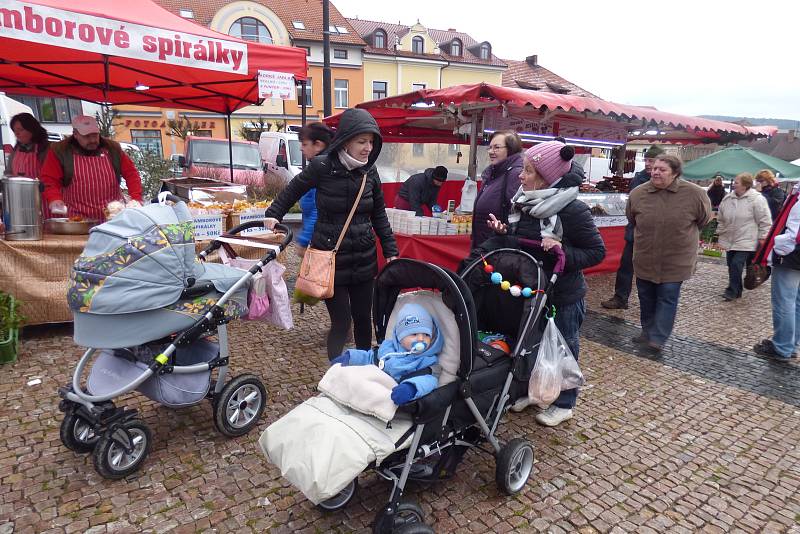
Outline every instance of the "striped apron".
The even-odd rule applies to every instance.
[[[39,178],[41,167],[38,156],[38,146],[35,146],[34,150],[29,152],[25,152],[21,150],[16,150],[13,157],[12,166],[12,176],[23,176],[31,178]]]
[[[105,220],[104,210],[109,202],[122,200],[121,190],[108,151],[103,148],[97,156],[89,156],[73,153],[74,163],[74,175],[71,184],[63,190],[63,199],[68,208],[68,213],[70,217],[79,215],[88,219]]]

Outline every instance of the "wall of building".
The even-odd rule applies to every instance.
[[[426,88],[431,89],[439,88],[439,73],[442,65],[437,64],[423,64],[400,62],[400,75],[401,77],[400,88],[397,94],[402,94],[415,90],[413,84],[425,84]]]
[[[442,87],[447,87],[464,84],[472,84],[484,82],[495,85],[502,85],[502,74],[503,70],[497,69],[498,70],[483,68],[473,68],[455,65],[451,65],[443,69],[442,74]]]

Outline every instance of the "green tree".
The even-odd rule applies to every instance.
[[[263,116],[258,116],[257,118],[247,122],[242,122],[238,133],[240,137],[246,140],[256,142],[260,139],[261,133],[270,131],[272,127],[272,123],[268,122]]]
[[[165,160],[158,154],[149,150],[136,150],[130,149],[127,152],[140,174],[142,181],[143,197],[146,202],[156,196],[161,189],[162,179],[173,178],[173,163],[169,160]]]
[[[189,120],[187,116],[183,115],[176,119],[169,119],[167,122],[167,126],[169,130],[169,135],[178,137],[185,141],[187,136],[191,135],[194,131],[194,124]]]
[[[119,113],[117,110],[106,105],[102,105],[100,110],[95,113],[95,117],[97,121],[101,136],[109,138],[113,138],[115,135],[115,127],[119,125],[115,121]]]

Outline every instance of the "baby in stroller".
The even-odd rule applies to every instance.
[[[425,532],[424,514],[417,504],[402,497],[414,467],[422,463],[433,466],[430,482],[452,477],[468,449],[491,453],[496,460],[496,481],[501,491],[510,495],[522,491],[533,469],[534,450],[526,439],[513,438],[502,444],[496,435],[501,419],[513,402],[527,393],[527,382],[541,334],[539,323],[549,290],[557,276],[545,277],[540,263],[527,253],[509,248],[490,252],[486,257],[507,277],[531,289],[529,298],[514,298],[513,312],[496,307],[512,297],[490,281],[479,260],[467,267],[461,277],[436,265],[409,259],[398,259],[388,264],[376,278],[373,314],[377,339],[381,342],[389,331],[396,340],[396,324],[402,321],[408,304],[422,305],[435,321],[443,342],[437,363],[441,370],[435,389],[399,406],[394,405],[390,416],[367,415],[363,409],[355,409],[352,397],[344,404],[330,395],[322,380],[318,388],[323,394],[307,400],[269,426],[258,442],[267,459],[310,500],[328,512],[346,507],[357,491],[359,474],[370,469],[393,484],[388,502],[377,513],[372,532],[383,533],[399,531],[404,524],[416,523],[413,532]],[[504,333],[515,342],[511,355],[478,341],[478,329]],[[476,310],[473,293],[487,310]],[[356,389],[360,399],[365,388],[362,382]],[[348,369],[376,369],[373,364]],[[326,376],[342,366],[334,365],[327,371]]]
[[[398,405],[402,405],[410,401],[428,394],[437,387],[440,370],[438,363],[438,356],[444,343],[443,337],[439,334],[437,325],[430,313],[421,305],[408,303],[402,306],[398,314],[399,318],[394,329],[393,337],[382,342],[376,351],[349,349],[330,363],[346,366],[375,365],[394,379],[398,384],[391,389],[391,400]]]

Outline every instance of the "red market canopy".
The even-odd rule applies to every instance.
[[[264,70],[290,74],[297,80],[305,80],[307,71],[306,51],[298,48],[256,44],[212,31],[167,11],[149,0],[110,2],[106,0],[30,0],[4,2],[0,14],[0,91],[41,96],[61,96],[102,103],[193,109],[226,114],[258,101],[258,70]]]
[[[443,89],[426,89],[357,105],[374,115],[388,142],[426,142],[457,143],[465,141],[474,116],[481,116],[483,129],[476,128],[475,134],[509,128],[521,132],[524,141],[533,142],[563,135],[572,144],[588,146],[613,146],[637,139],[664,142],[697,143],[702,142],[727,142],[772,135],[778,130],[773,127],[750,127],[719,121],[669,113],[652,108],[617,104],[599,99],[495,86],[483,83],[455,86]],[[325,119],[328,124],[334,126],[338,123],[338,115]]]

